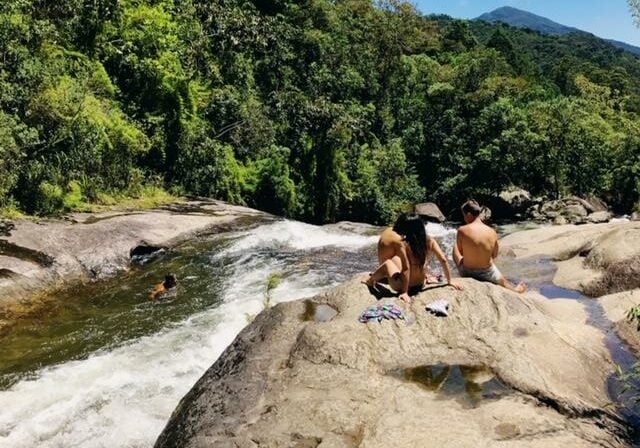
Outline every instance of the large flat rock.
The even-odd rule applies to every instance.
[[[408,320],[363,324],[356,320],[363,309],[377,302],[357,278],[312,299],[282,304],[263,312],[244,330],[182,400],[157,442],[155,447],[444,447],[627,447],[619,420],[610,406],[606,383],[614,369],[601,332],[585,323],[586,314],[580,302],[550,301],[533,292],[518,296],[496,286],[465,279],[463,293],[440,287],[420,293],[411,306],[403,305]],[[338,314],[329,322],[304,321],[311,303],[323,303],[336,309]],[[451,302],[451,316],[442,319],[425,312],[425,305],[439,297]],[[483,389],[496,382],[502,385],[501,393],[483,395]]]

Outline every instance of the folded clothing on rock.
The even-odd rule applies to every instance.
[[[360,315],[359,320],[360,322],[365,323],[372,321],[376,321],[380,322],[384,319],[392,320],[399,319],[404,320],[405,318],[403,314],[401,309],[394,304],[378,304],[368,308]]]

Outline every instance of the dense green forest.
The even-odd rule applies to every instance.
[[[387,223],[402,204],[431,199],[448,210],[472,196],[483,200],[510,186],[524,187],[536,195],[595,194],[609,201],[618,211],[628,212],[639,203],[640,189],[640,59],[589,35],[548,36],[500,25],[421,15],[406,3],[347,0],[3,0],[0,9],[0,208],[46,215],[92,203],[109,203],[122,197],[143,195],[154,189],[217,198],[315,222],[345,219]]]

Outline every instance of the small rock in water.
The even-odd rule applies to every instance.
[[[554,218],[553,223],[555,225],[565,225],[568,223],[566,218],[564,216],[560,215],[559,215]]]
[[[414,207],[414,213],[421,217],[423,220],[433,222],[439,223],[443,223],[446,219],[444,215],[436,204],[430,202],[426,203],[416,204]]]

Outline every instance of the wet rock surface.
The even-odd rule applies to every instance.
[[[49,220],[38,222],[27,220],[3,221],[0,225],[0,316],[0,330],[22,314],[30,312],[41,304],[41,296],[46,290],[59,287],[70,282],[105,278],[128,269],[132,259],[141,256],[146,257],[200,234],[228,229],[242,220],[263,220],[270,219],[267,215],[252,209],[234,206],[218,201],[206,201],[202,200],[170,205],[159,209],[140,212],[110,212],[98,214],[77,213],[60,220]]]
[[[442,288],[429,289],[416,296],[413,305],[403,305],[407,319],[365,324],[358,323],[358,315],[376,300],[360,282],[364,275],[314,298],[313,304],[325,304],[338,312],[329,322],[299,318],[312,312],[307,301],[280,304],[260,314],[236,339],[182,400],[157,442],[155,447],[294,447],[303,446],[336,447],[362,446],[373,447],[505,446],[514,447],[627,447],[625,428],[610,406],[606,382],[614,367],[599,330],[586,324],[587,315],[581,303],[565,300],[550,301],[533,291],[520,296],[493,285],[462,279],[466,290],[459,292]],[[451,303],[451,315],[446,318],[437,318],[424,311],[425,304],[443,297]]]
[[[628,272],[640,272],[640,222],[628,222],[626,223],[617,223],[553,226],[513,233],[500,240],[502,256],[521,258],[534,257],[548,257],[555,261],[558,268],[553,280],[556,285],[566,288],[582,291],[596,290],[594,284],[604,280],[621,265],[632,269]],[[600,288],[605,295],[607,290],[617,286],[621,290],[638,288],[632,281],[639,276],[630,274],[626,280],[622,279],[609,287]]]

